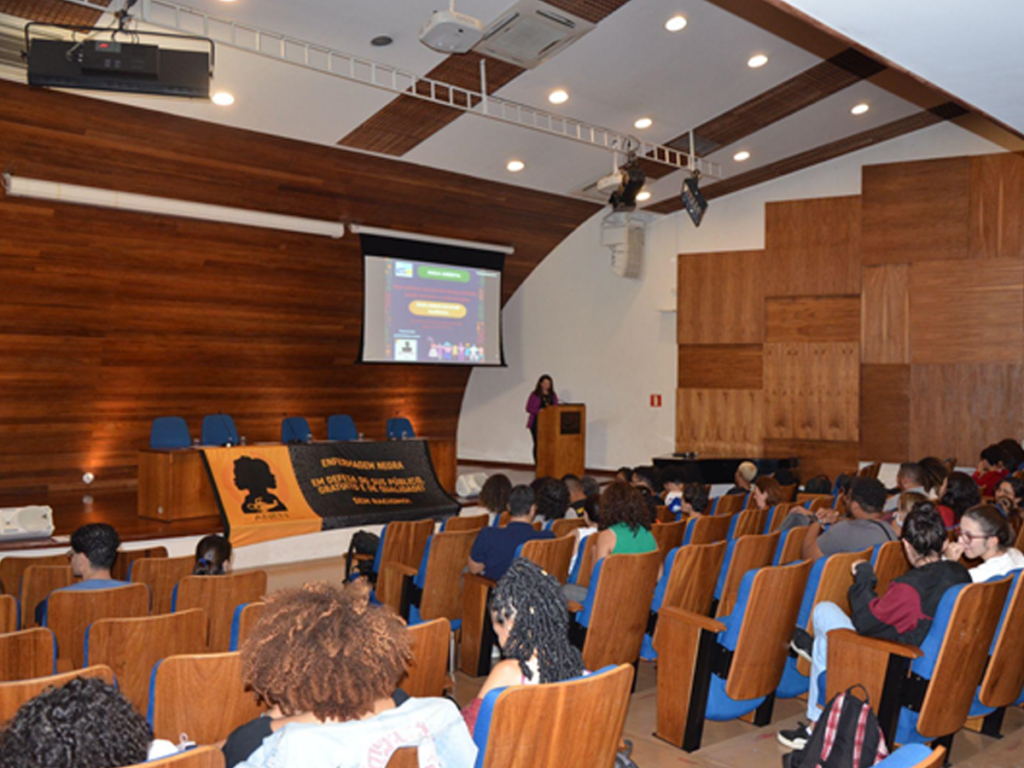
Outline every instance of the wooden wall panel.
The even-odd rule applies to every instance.
[[[763,398],[760,390],[704,389],[678,389],[677,394],[677,419],[676,442],[678,451],[696,451],[704,457],[760,456],[762,448],[763,428]]]
[[[969,157],[899,163],[863,167],[862,188],[862,263],[866,265],[923,261],[960,259],[969,257],[969,199],[971,164]]]
[[[1003,438],[1024,434],[1024,399],[1020,396],[1024,388],[1024,365],[1018,364],[981,364],[913,365],[911,369],[910,433],[910,451],[912,458],[933,455],[943,458],[956,457],[961,465],[973,465],[984,447]]]
[[[860,296],[824,296],[820,297],[771,298],[765,299],[765,341],[772,343],[795,342],[858,342],[860,338]]]
[[[678,257],[678,322],[677,343],[682,344],[761,344],[763,336],[763,251],[740,251],[699,254],[683,254]]]
[[[36,489],[78,487],[83,470],[94,471],[99,486],[134,482],[138,448],[147,445],[151,420],[158,415],[182,414],[197,436],[203,413],[230,412],[250,442],[279,439],[282,415],[307,415],[316,436],[323,437],[328,414],[349,411],[368,437],[382,437],[385,418],[400,413],[411,418],[419,434],[454,438],[468,370],[357,365],[362,307],[361,255],[357,236],[338,240],[235,226],[0,197],[0,431],[0,488]],[[504,300],[552,248],[598,208],[594,205],[398,162],[0,81],[0,167],[24,176],[323,219],[352,221],[444,236],[515,245],[516,252],[506,259]]]
[[[853,441],[858,439],[859,383],[859,345],[854,342],[841,343],[789,343],[764,345],[765,392],[765,434],[767,438],[812,440]]]
[[[910,268],[910,328],[912,359],[913,363],[1014,362],[1024,360],[1024,259],[986,259],[983,263],[975,260],[917,263]]]
[[[800,459],[800,474],[803,481],[820,474],[824,474],[834,480],[838,474],[855,471],[859,461],[859,442],[835,442],[789,439],[765,439],[763,455],[768,458],[783,458],[795,456]]]
[[[765,296],[839,295],[860,293],[860,235],[861,227],[860,198],[856,196],[767,203],[765,209]]]
[[[862,362],[874,364],[905,364],[910,362],[910,266],[905,264],[891,264],[864,268],[861,319]]]
[[[763,381],[762,349],[760,345],[688,345],[679,347],[678,372],[679,386],[683,388],[708,389],[760,389]]]
[[[1024,155],[1010,153],[972,157],[970,167],[970,249],[972,256],[987,258],[1024,258]]]
[[[860,410],[860,457],[866,461],[903,462],[922,458],[923,454],[911,457],[909,440],[910,430],[910,378],[911,370],[909,365],[865,365],[861,366]]]

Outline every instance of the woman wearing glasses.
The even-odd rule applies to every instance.
[[[1019,510],[1011,505],[991,504],[981,504],[969,508],[960,520],[958,541],[947,543],[943,556],[949,560],[959,560],[962,555],[970,560],[980,559],[982,563],[968,570],[973,582],[982,582],[996,576],[1002,576],[1013,570],[1024,567],[1024,554],[1013,546],[1021,527],[1021,516]]]

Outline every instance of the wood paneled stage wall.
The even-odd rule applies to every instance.
[[[801,456],[805,474],[848,472],[860,459],[899,462],[934,455],[974,465],[983,446],[1009,436],[1024,437],[1024,157],[1013,153],[864,167],[861,196],[767,203],[765,250],[680,255],[679,268],[677,450],[713,455]]]
[[[151,420],[158,415],[182,414],[197,437],[203,413],[230,412],[250,442],[279,439],[282,415],[306,415],[318,437],[326,436],[325,418],[332,413],[350,413],[366,436],[383,438],[385,419],[398,413],[410,417],[420,434],[454,437],[469,368],[357,366],[362,306],[362,267],[358,237],[348,234],[339,240],[243,227],[0,197],[0,490],[56,490],[80,487],[82,471],[93,471],[99,486],[130,485],[136,478],[136,451],[147,444]],[[312,145],[139,109],[0,81],[0,169],[22,176],[323,219],[338,220],[515,246],[505,271],[504,301],[550,250],[598,208],[591,204],[335,148]]]

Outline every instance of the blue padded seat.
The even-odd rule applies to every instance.
[[[416,435],[410,420],[403,417],[395,417],[387,420],[386,425],[386,431],[387,439],[392,440],[396,440],[404,438],[414,438]]]
[[[291,443],[303,443],[312,435],[312,431],[306,418],[298,416],[284,418],[282,421],[281,430],[281,442],[286,444]]]
[[[353,441],[358,439],[359,435],[353,420],[348,414],[336,414],[329,416],[327,424],[328,439],[339,441]]]
[[[166,416],[154,419],[151,428],[150,447],[154,449],[171,449],[186,448],[191,445],[191,436],[187,424],[183,418],[176,416]]]
[[[204,416],[202,427],[202,444],[207,445],[239,445],[240,441],[238,432],[232,417],[227,414],[219,413]]]

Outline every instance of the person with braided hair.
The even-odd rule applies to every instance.
[[[504,659],[494,666],[475,699],[462,712],[470,731],[474,730],[482,700],[491,690],[512,685],[527,685],[557,682],[585,674],[581,652],[570,643],[568,635],[569,619],[566,601],[558,581],[533,562],[519,557],[498,582],[492,594],[490,609],[493,626]]]

